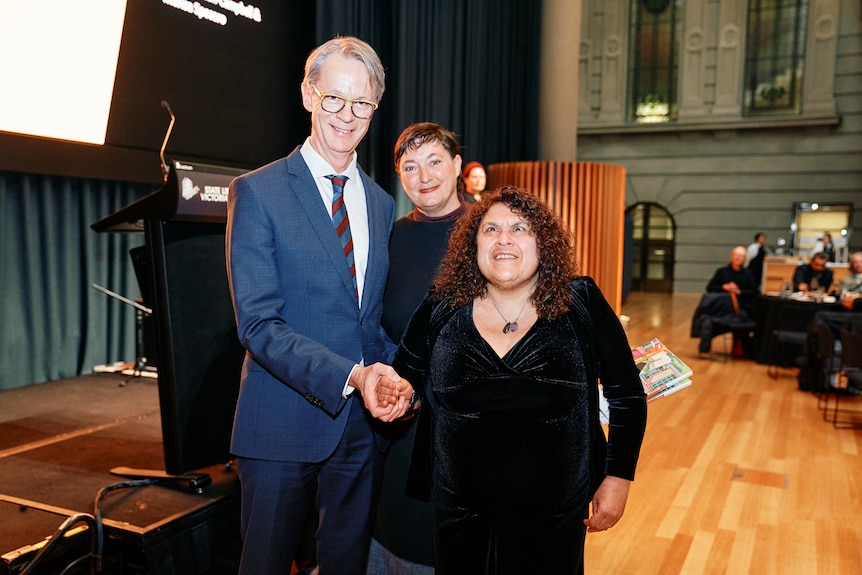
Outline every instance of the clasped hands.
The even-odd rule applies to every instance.
[[[401,378],[392,367],[381,363],[376,363],[369,366],[356,366],[350,376],[349,384],[361,393],[365,406],[374,417],[386,422],[394,421],[410,415],[407,411],[412,408],[413,386],[406,380]]]

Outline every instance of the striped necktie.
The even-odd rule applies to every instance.
[[[353,281],[355,292],[358,299],[358,291],[355,274],[356,274],[353,250],[353,243],[349,223],[348,215],[343,195],[346,182],[349,177],[342,175],[328,175],[327,178],[331,180],[333,188],[333,195],[331,215],[332,215],[333,224],[340,239]]]

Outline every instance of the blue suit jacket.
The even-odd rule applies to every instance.
[[[394,217],[394,200],[360,169],[366,194],[370,243],[361,310],[356,304],[353,284],[338,237],[312,175],[297,148],[288,156],[235,179],[230,186],[226,240],[228,276],[240,340],[246,350],[231,445],[233,455],[270,460],[317,462],[331,454],[340,440],[350,411],[364,408],[358,392],[346,399],[341,396],[351,368],[362,359],[366,366],[378,361],[388,363],[395,348],[380,326],[383,293],[388,272],[388,240]]]

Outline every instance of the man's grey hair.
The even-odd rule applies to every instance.
[[[321,67],[326,58],[333,54],[338,53],[350,59],[358,60],[364,64],[368,72],[374,93],[374,100],[379,103],[385,90],[385,74],[383,66],[375,50],[365,42],[357,38],[348,36],[339,36],[328,41],[314,49],[309,55],[306,61],[303,83],[314,83],[319,80]]]

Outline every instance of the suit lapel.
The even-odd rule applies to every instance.
[[[289,187],[303,209],[310,223],[343,283],[350,294],[354,294],[353,279],[349,272],[341,243],[335,231],[331,217],[318,192],[316,183],[297,148],[288,158]]]
[[[369,249],[365,277],[365,284],[366,288],[373,285],[373,279],[378,272],[382,262],[388,260],[388,241],[375,241],[382,233],[384,238],[388,238],[389,231],[385,227],[386,223],[379,198],[370,192],[374,184],[361,168],[357,168],[365,188],[369,233]],[[369,299],[372,295],[372,289],[364,289],[361,308],[363,313],[368,309]],[[386,255],[379,253],[383,248],[387,250]]]
[[[377,208],[377,202],[374,201],[374,195],[368,192],[371,182],[362,170],[358,168],[359,175],[362,180],[362,186],[365,190],[365,208],[368,212],[368,262],[365,268],[365,285],[366,289],[362,290],[362,303],[361,307],[363,315],[368,308],[368,299],[372,290],[367,288],[371,285],[371,280],[376,271],[377,253],[378,242],[374,241],[374,237],[376,232],[379,216]]]

